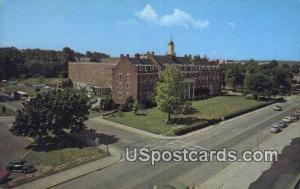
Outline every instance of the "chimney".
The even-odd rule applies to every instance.
[[[136,53],[135,56],[136,59],[140,59],[140,54],[138,53]]]
[[[151,54],[154,55],[154,51],[152,51]]]
[[[120,54],[120,57],[123,58],[124,56],[124,54]]]
[[[125,56],[129,58],[129,54],[125,54],[127,55]]]

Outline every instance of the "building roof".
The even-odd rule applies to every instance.
[[[129,62],[130,60],[131,64],[136,65],[152,65],[153,64],[151,60],[150,59],[140,58],[129,58]]]

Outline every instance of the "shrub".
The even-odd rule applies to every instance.
[[[132,96],[128,97],[125,103],[120,105],[120,110],[124,112],[128,112],[128,111],[132,110],[134,103],[135,102],[133,98],[131,97]]]
[[[182,107],[182,113],[185,114],[190,114],[194,112],[194,108],[192,107],[192,103],[190,102],[186,102]]]
[[[113,106],[113,101],[111,95],[107,95],[103,97],[100,102],[100,109],[104,111],[111,110]]]

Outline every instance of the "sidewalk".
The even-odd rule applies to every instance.
[[[214,189],[230,189],[235,188],[244,189],[248,189],[249,185],[254,182],[262,175],[264,171],[268,170],[272,166],[273,162],[234,162],[224,169],[218,173],[196,188],[199,189],[207,188]],[[283,149],[291,143],[293,139],[299,137],[300,129],[300,122],[292,124],[281,133],[276,134],[266,141],[259,146],[259,151],[268,150],[277,150],[278,154],[282,153]],[[282,186],[278,186],[277,188],[282,188]]]
[[[71,169],[66,170],[50,176],[42,178],[38,180],[21,185],[17,187],[14,188],[18,189],[34,189],[32,188],[43,189],[50,188],[77,178],[88,174],[105,168],[110,166],[118,162],[121,158],[121,154],[116,150],[112,148],[110,148],[110,150],[111,156],[91,162],[92,163],[87,163]]]

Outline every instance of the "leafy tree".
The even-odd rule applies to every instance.
[[[270,97],[273,93],[272,87],[272,83],[269,78],[265,75],[261,73],[255,73],[253,74],[248,74],[245,80],[244,87],[245,87],[245,91],[246,93],[250,93],[259,100],[259,96]]]
[[[291,71],[295,74],[299,74],[299,72],[300,66],[296,64],[293,64],[291,67]]]
[[[64,47],[63,50],[63,54],[65,62],[71,61],[75,61],[75,57],[76,55],[75,51],[68,47]]]
[[[233,87],[233,90],[236,90],[236,86],[241,85],[243,82],[243,78],[241,73],[241,69],[239,64],[228,64],[225,77],[226,83]]]
[[[25,136],[32,137],[36,139],[40,139],[47,136],[59,136],[65,134],[69,132],[79,132],[85,128],[84,121],[88,119],[89,109],[87,96],[75,90],[68,90],[64,91],[60,90],[56,90],[54,91],[50,91],[46,93],[39,93],[36,97],[32,99],[28,102],[24,104],[24,108],[18,112],[14,123],[10,130],[14,135],[19,136]]]
[[[273,84],[274,90],[277,92],[275,93],[285,94],[290,92],[292,80],[293,80],[293,73],[289,66],[287,65],[282,65],[273,70],[273,72],[270,78]]]
[[[168,116],[167,123],[169,123],[171,119],[171,113],[173,113],[176,111],[180,110],[181,106],[184,102],[183,95],[183,87],[182,83],[183,77],[182,73],[175,67],[173,66],[167,66],[160,74],[156,89],[156,102],[160,110],[164,112],[168,112]]]
[[[113,105],[113,101],[111,95],[107,95],[103,97],[100,102],[100,109],[104,111],[109,110],[111,110]]]

